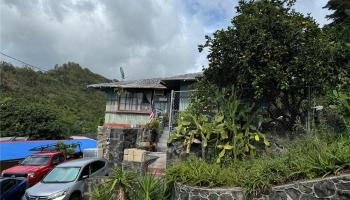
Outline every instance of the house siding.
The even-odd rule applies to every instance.
[[[149,121],[149,114],[147,113],[142,114],[128,113],[105,113],[105,126],[113,126],[120,125],[120,127],[127,127],[128,125],[131,127],[135,127],[142,126],[148,123]]]
[[[113,91],[108,91],[107,96],[105,114],[104,126],[111,127],[141,127],[147,124],[150,120],[149,118],[151,110],[151,104],[149,104],[149,108],[145,110],[141,111],[137,111],[133,110],[129,111],[119,110],[119,98],[117,93]],[[154,102],[156,111],[159,113],[163,113],[167,111],[168,107],[168,102],[169,98],[167,96],[165,92],[163,96],[155,96],[154,94],[152,101]],[[145,92],[150,95],[154,92],[150,90]]]

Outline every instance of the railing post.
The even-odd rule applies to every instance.
[[[170,135],[172,128],[172,122],[173,114],[174,94],[174,90],[171,90],[170,100],[170,104],[169,117],[169,127],[168,125],[169,129],[169,135]]]

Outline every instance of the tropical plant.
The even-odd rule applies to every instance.
[[[192,114],[189,112],[182,112],[180,116],[177,127],[176,126],[174,131],[171,136],[169,142],[170,144],[174,140],[183,140],[183,144],[185,145],[186,149],[186,153],[190,153],[191,148],[192,144],[196,143],[197,144],[201,144],[201,150],[202,158],[205,159],[209,141],[218,137],[215,135],[225,135],[225,131],[223,121],[224,116],[220,115],[215,115],[213,120],[209,120],[207,116],[201,114],[197,116]]]
[[[110,190],[106,189],[106,188],[110,187],[105,183],[102,183],[94,185],[93,190],[92,188],[92,193],[90,194],[92,198],[92,199],[97,200],[112,200],[114,199],[114,195],[113,194]]]
[[[231,90],[223,89],[212,95],[216,106],[214,108],[216,113],[213,117],[202,114],[193,114],[190,112],[185,112],[180,114],[180,119],[177,126],[169,141],[170,143],[174,140],[182,140],[184,145],[186,148],[186,153],[190,153],[191,147],[194,143],[201,144],[201,148],[202,158],[205,159],[208,148],[219,150],[220,152],[217,157],[217,162],[221,162],[222,158],[227,157],[231,157],[236,160],[244,157],[248,154],[254,156],[256,152],[256,144],[261,143],[265,145],[270,145],[264,134],[262,134],[259,130],[262,123],[262,117],[254,105],[250,106],[241,102],[238,98],[234,88],[229,89]]]
[[[231,90],[223,90],[221,95],[218,97],[220,102],[222,106],[220,110],[221,113],[224,118],[224,126],[226,130],[225,134],[220,134],[219,138],[217,142],[216,147],[221,150],[218,156],[217,162],[220,162],[223,157],[228,154],[231,154],[231,157],[235,160],[245,157],[248,153],[251,156],[255,156],[256,152],[255,144],[261,142],[265,145],[269,146],[269,141],[267,140],[265,135],[260,132],[260,127],[263,121],[262,115],[260,114],[259,110],[256,109],[254,105],[250,106],[249,107],[246,103],[242,103],[237,97],[236,91],[233,87]]]
[[[122,200],[130,199],[137,200],[163,200],[168,199],[169,195],[167,185],[164,180],[153,176],[150,174],[138,175],[135,173],[126,171],[122,171],[118,166],[113,171],[112,176],[108,177],[106,181],[99,184],[94,185],[91,195],[92,199],[101,200],[111,200],[115,199]]]
[[[135,173],[127,171],[122,171],[122,169],[118,167],[115,167],[109,181],[108,180],[107,185],[110,187],[106,189],[109,190],[110,194],[114,194],[115,197],[119,200],[126,200],[127,198],[127,194],[130,194],[132,191],[132,183],[136,181],[136,177],[137,177]]]
[[[133,200],[163,200],[167,199],[167,190],[165,182],[161,179],[153,176],[147,173],[142,176],[139,176],[133,186],[133,189],[131,193],[131,196]]]

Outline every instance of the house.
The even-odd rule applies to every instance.
[[[112,128],[140,128],[149,122],[151,114],[160,115],[171,112],[172,109],[176,109],[180,111],[185,110],[189,103],[188,92],[180,92],[189,90],[189,86],[195,82],[197,77],[202,75],[200,73],[190,73],[171,77],[146,79],[130,81],[124,81],[89,85],[88,87],[101,90],[107,93],[106,107],[105,114],[104,126]],[[175,98],[175,94],[179,94],[178,98]]]

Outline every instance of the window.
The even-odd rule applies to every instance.
[[[96,161],[92,163],[91,166],[91,174],[92,174],[99,170],[105,166],[105,162],[103,161]]]
[[[151,91],[149,94],[142,92],[136,92],[124,91],[119,97],[119,109],[117,110],[124,111],[139,111],[144,112],[149,111],[151,98]]]
[[[90,175],[90,165],[86,165],[88,166],[85,166],[80,176],[81,179],[83,176]]]
[[[28,157],[24,160],[22,161],[21,165],[28,166],[43,166],[47,165],[50,159],[50,156],[30,156]]]
[[[80,169],[79,167],[56,167],[44,178],[42,182],[47,183],[64,183],[71,182],[75,180],[79,173]]]

